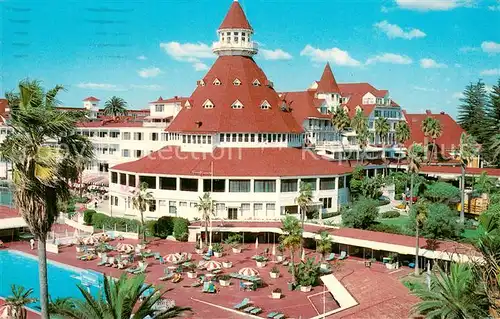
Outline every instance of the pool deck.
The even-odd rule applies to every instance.
[[[278,265],[282,275],[277,279],[270,279],[269,272],[274,263],[270,262],[264,269],[258,269],[265,283],[264,287],[253,291],[241,291],[237,280],[233,280],[230,287],[221,287],[217,284],[218,292],[214,294],[203,294],[200,287],[196,288],[189,287],[194,280],[185,277],[180,283],[162,282],[158,281],[167,265],[160,265],[158,261],[150,257],[146,280],[150,283],[157,284],[164,289],[172,289],[166,293],[165,297],[176,301],[177,305],[191,307],[193,312],[185,314],[186,318],[239,318],[250,317],[232,310],[233,306],[248,297],[253,303],[263,309],[262,317],[273,310],[285,313],[288,318],[311,318],[323,312],[323,286],[315,287],[309,294],[298,291],[288,291],[287,283],[291,278],[286,266]],[[366,268],[362,260],[349,257],[347,260],[331,262],[334,267],[334,274],[356,300],[360,304],[327,318],[378,318],[391,319],[408,318],[411,306],[419,300],[410,294],[399,279],[412,271],[405,267],[395,271],[386,269],[382,263],[374,263],[371,268]],[[124,271],[113,268],[97,266],[98,260],[82,261],[76,259],[75,247],[64,247],[59,254],[48,253],[48,259],[61,263],[84,269],[92,269],[118,278]],[[256,268],[251,256],[262,253],[267,244],[261,244],[258,249],[248,244],[241,254],[233,254],[229,248],[226,249],[226,255],[215,260],[233,262],[233,267],[224,272],[235,272],[244,267]],[[148,249],[165,255],[178,252],[192,252],[196,262],[202,258],[194,253],[194,244],[174,242],[165,240],[155,240],[148,245]],[[8,248],[36,255],[36,250],[30,250],[28,243],[8,243]],[[281,300],[270,299],[271,291],[276,288],[281,288],[284,296]],[[326,313],[338,307],[334,300],[326,297]],[[318,257],[317,253],[308,250],[307,257]],[[123,243],[134,243],[138,242],[124,239]]]

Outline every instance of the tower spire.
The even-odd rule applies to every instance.
[[[318,84],[317,93],[340,93],[340,90],[334,76],[329,63],[327,63],[325,67],[321,78]]]

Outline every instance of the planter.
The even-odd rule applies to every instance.
[[[400,268],[398,266],[400,265],[396,262],[394,263],[387,263],[385,264],[386,268],[391,270]]]
[[[220,285],[223,286],[230,286],[230,280],[219,280]]]
[[[78,246],[76,246],[76,252],[80,253],[81,251],[82,253],[82,247]]]
[[[202,249],[195,249],[196,254],[202,255],[204,252]]]
[[[282,255],[277,255],[276,258],[277,263],[278,262],[282,262],[284,260],[284,256]]]
[[[219,258],[223,256],[223,253],[221,252],[214,252],[214,256],[217,258]]]
[[[275,279],[279,278],[279,273],[270,272],[270,278]]]
[[[301,286],[300,289],[302,292],[310,292],[312,288],[312,286]]]
[[[294,284],[293,282],[289,282],[287,283],[288,289],[289,291],[293,291],[294,289]]]
[[[266,262],[264,261],[262,262],[256,261],[256,264],[257,268],[264,268],[266,266]]]
[[[223,268],[231,268],[232,266],[232,262],[223,262],[222,264]]]
[[[326,263],[321,263],[320,268],[325,270],[329,269],[329,265]]]
[[[187,277],[192,279],[197,278],[197,273],[195,272],[187,272]]]
[[[232,249],[233,253],[241,253],[241,248],[238,247],[238,248],[233,247]]]
[[[272,292],[272,299],[281,299],[281,292]]]

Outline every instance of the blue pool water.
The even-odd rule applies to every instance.
[[[0,296],[5,298],[11,295],[11,284],[21,285],[26,288],[33,288],[34,292],[34,297],[39,298],[38,261],[35,257],[14,251],[5,250],[0,252]],[[83,274],[85,278],[89,278],[92,282],[89,287],[91,293],[95,296],[99,290],[98,286],[102,283],[102,274],[92,272],[88,273],[84,270],[48,261],[48,271],[49,293],[52,300],[62,297],[70,297],[81,298],[81,294],[77,286],[81,281],[81,275]],[[36,308],[37,304],[32,304],[30,308]]]

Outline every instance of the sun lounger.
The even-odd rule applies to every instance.
[[[214,274],[219,274],[223,271],[220,269],[216,269],[211,272]]]
[[[249,313],[253,310],[257,308],[254,308],[256,307],[250,306],[245,308],[241,311],[248,313]]]
[[[107,262],[107,256],[108,255],[104,254],[101,257],[101,261],[96,265],[98,266],[104,266]]]
[[[159,252],[155,252],[154,254],[154,258],[157,260],[159,260],[161,256]]]
[[[288,266],[289,264],[289,262],[290,261],[286,260],[281,264],[284,266]]]
[[[340,260],[346,259],[348,257],[346,251],[341,251],[341,255],[339,257]]]
[[[109,267],[113,266],[114,262],[115,262],[115,258],[113,257],[109,257],[108,260],[108,262],[104,265]]]
[[[269,318],[273,318],[280,313],[276,312],[271,312],[269,313],[268,313],[266,317]]]
[[[284,319],[285,317],[285,315],[281,313],[277,315],[272,319]]]
[[[178,273],[176,273],[173,275],[172,282],[173,283],[177,283],[181,281],[182,277],[182,275]]]
[[[190,287],[199,287],[203,284],[202,283],[197,281],[197,282],[192,283]]]
[[[250,299],[248,298],[243,299],[240,303],[239,303],[233,306],[234,309],[239,310],[246,307],[250,304]]]
[[[127,272],[129,273],[133,273],[139,270],[140,268],[140,266],[136,266],[138,267],[134,267],[126,269]]]
[[[331,253],[325,260],[326,261],[330,261],[334,260],[335,256],[335,253]]]
[[[203,256],[203,259],[207,261],[211,260],[212,259],[208,256]]]
[[[148,263],[145,263],[141,265],[140,264],[137,270],[132,273],[134,274],[140,274],[145,273],[146,270],[148,266]]]
[[[255,308],[249,312],[252,313],[250,314],[256,315],[261,313],[262,311],[262,309],[260,308]]]
[[[202,293],[216,293],[216,289],[214,284],[210,282],[205,282],[203,285]]]

